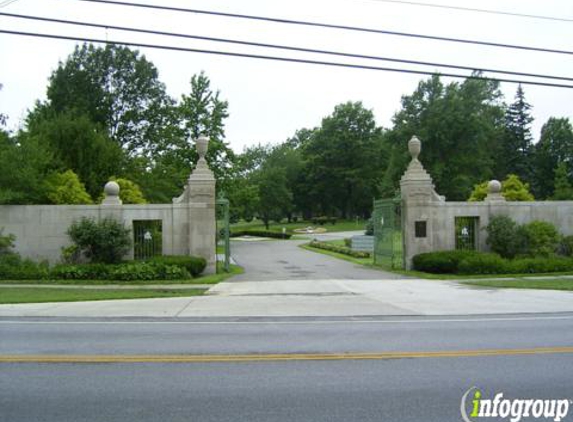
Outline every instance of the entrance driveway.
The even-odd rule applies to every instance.
[[[397,279],[404,277],[392,273],[371,269],[326,255],[305,250],[298,246],[304,243],[308,240],[268,241],[262,240],[260,241],[233,241],[231,248],[233,259],[245,269],[245,273],[233,278],[233,282],[242,281],[308,280],[307,281],[324,279],[341,280],[364,280]]]

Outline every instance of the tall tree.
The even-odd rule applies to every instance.
[[[48,203],[44,186],[44,180],[49,173],[54,170],[53,161],[53,153],[46,143],[41,142],[36,138],[26,136],[21,133],[14,137],[8,136],[6,132],[0,131],[0,179],[0,204],[31,204]]]
[[[117,144],[110,140],[104,130],[98,125],[93,123],[87,116],[69,112],[56,113],[52,110],[40,107],[28,115],[26,136],[35,138],[38,143],[45,143],[53,153],[53,165],[61,171],[72,170],[86,187],[88,193],[95,199],[103,192],[103,187],[110,177],[119,173],[124,163],[124,152]]]
[[[335,106],[333,114],[323,119],[321,127],[313,133],[302,149],[302,156],[305,161],[305,186],[308,198],[316,204],[315,211],[325,214],[339,214],[344,217],[369,214],[373,198],[377,195],[377,178],[379,169],[383,165],[384,157],[380,148],[381,129],[377,127],[371,110],[365,109],[361,102],[349,102]]]
[[[285,217],[292,206],[292,195],[288,188],[286,175],[284,169],[270,166],[263,166],[257,177],[259,190],[258,213],[259,217],[264,223],[266,228],[269,229],[270,220],[279,221]]]
[[[220,93],[211,89],[209,78],[203,72],[191,78],[191,92],[187,95],[183,95],[178,108],[183,126],[185,135],[184,139],[189,140],[195,139],[202,135],[206,135],[210,140],[208,152],[206,157],[218,180],[220,186],[226,184],[232,175],[232,165],[235,157],[233,152],[225,141],[224,121],[228,116],[228,102],[220,99]],[[181,151],[184,160],[197,161],[196,153],[194,148],[187,152],[182,145]]]
[[[557,167],[555,171],[555,175],[554,192],[552,199],[557,200],[573,200],[573,189],[567,169],[567,165],[562,162]]]
[[[399,179],[403,173],[409,160],[407,149],[407,141],[416,134],[422,141],[422,152],[420,159],[434,180],[438,192],[446,196],[449,200],[465,200],[469,195],[474,185],[493,176],[494,150],[495,140],[502,136],[504,111],[498,82],[479,79],[468,79],[461,83],[443,84],[438,75],[420,82],[414,93],[403,97],[401,110],[396,113],[393,119],[394,126],[385,136],[386,142],[391,150],[390,160],[382,180],[381,189],[384,196],[393,196],[398,186]]]
[[[131,155],[143,154],[150,155],[161,140],[161,132],[167,123],[164,110],[173,105],[173,101],[166,95],[164,83],[159,82],[157,68],[137,51],[127,47],[109,44],[104,47],[97,47],[91,44],[84,44],[76,47],[74,51],[51,75],[47,92],[48,101],[47,106],[58,112],[70,111],[86,115],[93,122],[107,129],[109,137],[113,140]]]
[[[507,109],[505,115],[505,131],[499,146],[499,153],[496,160],[496,175],[499,179],[510,174],[516,174],[523,180],[528,181],[532,181],[532,153],[533,149],[531,129],[531,125],[533,118],[530,113],[531,105],[526,101],[524,92],[520,83],[517,89],[514,101]]]
[[[540,140],[535,146],[535,156],[534,163],[535,179],[533,185],[535,195],[539,198],[546,199],[552,197],[554,192],[555,170],[559,163],[564,163],[568,174],[573,175],[573,128],[568,118],[559,118],[551,117],[543,126],[541,130]]]
[[[7,117],[5,114],[1,113],[0,114],[0,127],[6,125]],[[0,91],[2,90],[3,86],[0,82]]]

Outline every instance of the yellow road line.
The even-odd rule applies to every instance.
[[[449,351],[393,352],[368,353],[284,354],[240,354],[218,355],[0,355],[0,363],[202,363],[225,362],[293,361],[362,360],[377,360],[415,358],[439,358],[472,357],[554,354],[568,354],[573,353],[573,347],[549,347],[547,348],[513,349],[488,349]]]

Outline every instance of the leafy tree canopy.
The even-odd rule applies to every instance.
[[[502,194],[507,201],[533,201],[534,199],[533,195],[529,192],[529,185],[521,181],[517,175],[510,174],[502,183]],[[486,197],[488,193],[488,180],[475,186],[468,200],[471,201],[483,201]]]
[[[303,144],[301,153],[305,164],[304,186],[310,202],[315,204],[315,211],[325,214],[340,213],[343,217],[369,213],[372,201],[377,194],[377,177],[379,169],[385,165],[386,156],[381,146],[381,130],[376,124],[372,111],[365,108],[361,102],[348,102],[336,106],[333,113],[322,120],[321,126],[308,137]]]
[[[28,115],[26,136],[33,138],[39,143],[46,144],[53,153],[54,158],[53,165],[62,172],[69,169],[73,171],[85,185],[88,192],[94,199],[102,193],[103,186],[110,176],[119,173],[126,159],[123,151],[119,146],[109,139],[102,127],[92,122],[87,116],[68,112],[57,113],[50,109],[37,104],[36,109]]]
[[[549,198],[553,196],[554,192],[555,171],[560,163],[565,163],[566,168],[569,175],[573,174],[573,128],[569,119],[552,117],[542,126],[540,140],[535,147],[535,177],[534,190],[537,196],[543,198]]]
[[[567,166],[564,162],[560,162],[555,171],[555,187],[553,197],[554,200],[573,200],[573,187],[569,179],[568,171]]]
[[[393,119],[394,127],[386,134],[386,141],[391,151],[391,157],[382,181],[381,189],[386,196],[392,196],[398,186],[398,182],[409,161],[407,142],[414,134],[423,141],[420,159],[434,180],[438,192],[446,196],[449,200],[461,200],[467,198],[474,185],[484,178],[490,178],[493,174],[495,142],[504,131],[504,108],[498,82],[479,79],[468,79],[461,83],[455,82],[444,85],[437,74],[428,79],[421,81],[414,93],[403,97],[401,110],[396,113]]]
[[[68,204],[72,205],[91,204],[92,200],[77,175],[72,170],[68,170],[62,173],[54,172],[47,177],[44,185],[46,190],[46,195],[48,199],[52,204],[61,205]]]
[[[94,123],[106,128],[109,137],[131,155],[153,151],[165,123],[164,110],[172,106],[173,102],[165,93],[165,86],[159,81],[157,68],[137,51],[127,47],[111,44],[101,47],[90,44],[84,44],[76,47],[74,51],[51,75],[47,92],[48,101],[46,106],[57,112],[72,112],[86,115]]]

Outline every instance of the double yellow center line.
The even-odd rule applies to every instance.
[[[479,357],[497,356],[534,355],[561,354],[573,354],[573,347],[548,347],[546,348],[512,349],[490,349],[439,351],[397,352],[363,353],[304,353],[282,354],[236,354],[160,355],[43,355],[0,355],[0,363],[56,363],[63,364],[86,363],[210,363],[225,362],[229,363],[240,362],[306,361],[375,360],[437,358]]]

